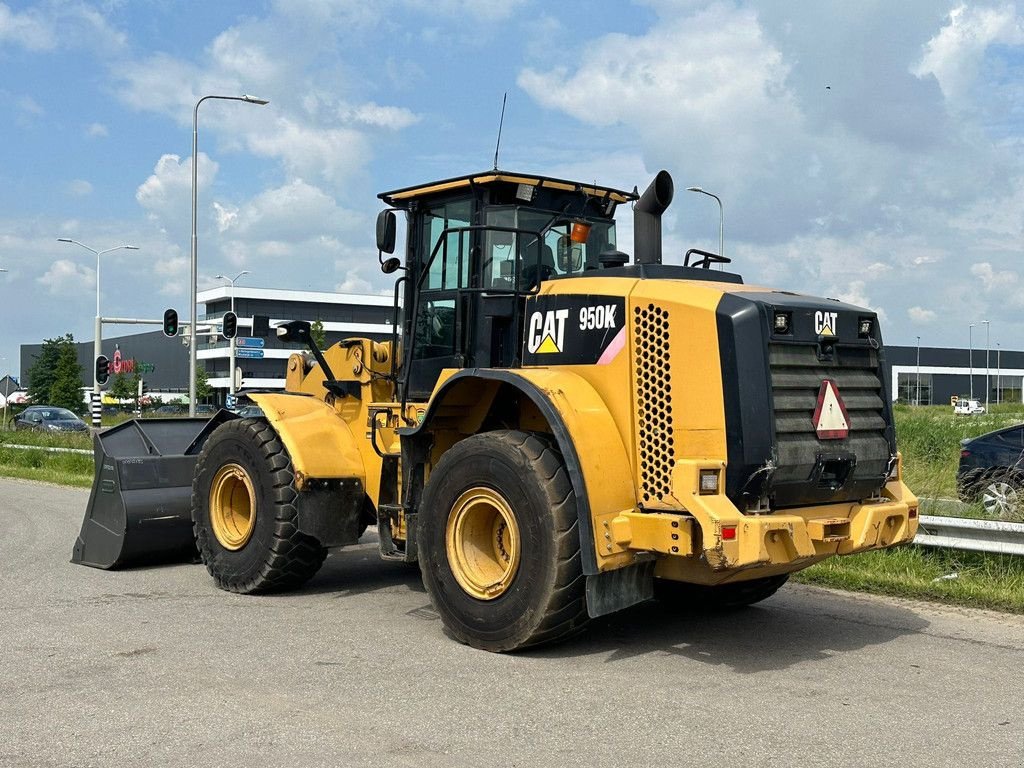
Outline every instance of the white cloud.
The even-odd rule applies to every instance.
[[[1002,289],[1012,289],[1019,281],[1019,274],[1010,270],[1001,271],[994,268],[990,262],[974,263],[970,268],[970,273],[980,281],[982,288],[986,291],[990,291]]]
[[[57,43],[52,25],[42,15],[38,9],[30,9],[22,13],[13,12],[5,3],[0,3],[0,44],[9,43],[17,44],[29,50],[37,51],[53,49]]]
[[[370,155],[369,144],[364,135],[357,131],[347,128],[319,129],[303,125],[289,118],[281,117],[276,122],[273,132],[256,133],[247,138],[248,148],[255,154],[280,159],[288,173],[294,177],[310,177],[319,176],[338,184],[363,164]]]
[[[101,13],[84,3],[52,2],[20,12],[13,11],[6,3],[0,3],[0,48],[5,44],[19,45],[27,50],[36,52],[53,50],[59,48],[91,48],[98,52],[114,52],[123,48],[126,42],[125,35],[111,27]]]
[[[400,130],[415,124],[420,121],[421,117],[405,107],[384,106],[371,102],[351,108],[342,108],[340,112],[342,119],[368,126],[379,127],[394,130]]]
[[[926,324],[934,322],[938,317],[935,311],[917,306],[908,308],[907,313],[911,321],[916,324]]]
[[[66,194],[75,197],[84,197],[89,195],[93,192],[93,187],[91,183],[82,179],[76,179],[67,183],[64,188]]]
[[[347,273],[342,281],[335,285],[334,290],[340,293],[369,293],[373,292],[373,286],[366,280],[359,276],[359,269],[353,269]]]
[[[94,122],[87,126],[85,130],[86,136],[90,138],[103,138],[108,136],[109,134],[108,128],[102,123]]]
[[[161,218],[170,215],[181,216],[183,212],[190,213],[192,173],[190,159],[183,160],[176,154],[164,154],[158,161],[152,174],[136,189],[136,200],[153,217]],[[207,188],[212,182],[218,170],[218,164],[210,159],[206,154],[200,152],[197,170],[197,182],[200,190]]]
[[[972,7],[962,4],[950,11],[947,24],[925,45],[921,60],[911,69],[917,77],[935,76],[947,100],[958,101],[968,94],[977,76],[981,61],[988,47],[994,43],[1017,45],[1024,43],[1024,23],[1012,4],[1004,4],[997,8],[987,7]]]
[[[44,286],[51,295],[65,296],[70,295],[80,295],[89,289],[95,287],[95,271],[88,267],[80,265],[68,259],[58,259],[52,263],[46,273],[41,277],[37,278],[36,282]]]

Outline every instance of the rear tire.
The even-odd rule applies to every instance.
[[[192,512],[196,544],[205,565],[219,587],[229,591],[248,594],[285,590],[302,585],[320,569],[327,551],[318,540],[298,530],[297,494],[290,457],[273,429],[263,419],[238,419],[221,424],[209,438],[200,453],[193,482]]]
[[[661,602],[679,609],[701,611],[734,610],[755,604],[775,594],[788,580],[789,574],[780,575],[715,586],[700,585],[655,578],[654,589],[655,598]]]
[[[419,516],[419,558],[424,584],[449,633],[460,642],[488,651],[502,652],[560,640],[581,630],[588,621],[579,541],[576,497],[560,454],[549,439],[516,431],[494,431],[466,438],[447,451],[431,473],[422,500]]]

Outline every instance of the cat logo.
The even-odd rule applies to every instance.
[[[823,336],[836,336],[837,312],[815,311],[814,325],[816,333]]]
[[[532,354],[561,353],[563,350],[566,321],[569,315],[569,309],[558,309],[545,311],[536,311],[532,313],[529,320],[527,338],[527,349]]]

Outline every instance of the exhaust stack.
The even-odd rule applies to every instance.
[[[670,173],[662,169],[657,175],[634,206],[634,244],[635,264],[651,263],[662,264],[662,233],[661,216],[673,200],[674,186]]]

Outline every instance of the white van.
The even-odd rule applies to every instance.
[[[960,398],[954,405],[954,414],[970,415],[985,414],[985,408],[978,399]]]

